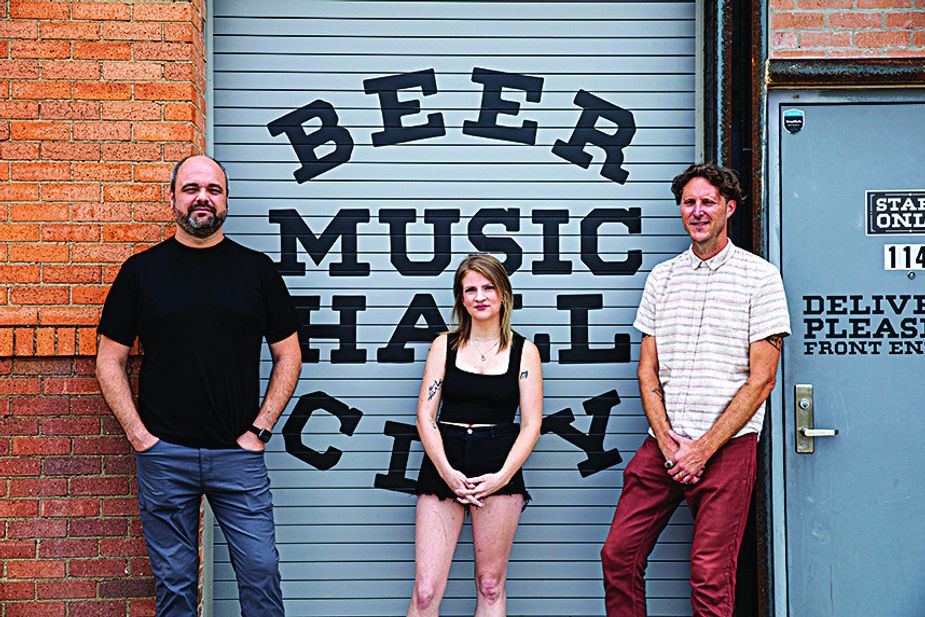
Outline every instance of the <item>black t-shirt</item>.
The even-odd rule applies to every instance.
[[[259,369],[262,338],[273,344],[291,335],[299,326],[293,302],[270,257],[242,246],[227,238],[211,248],[191,248],[172,238],[126,260],[114,282],[104,305],[98,332],[119,343],[131,346],[137,335],[144,351],[139,384],[139,413],[147,429],[157,437],[183,446],[209,448],[236,448],[236,438],[245,432],[259,411]]]

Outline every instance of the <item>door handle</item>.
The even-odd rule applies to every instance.
[[[815,438],[820,437],[832,437],[838,435],[838,429],[814,429],[804,428],[799,432],[805,437]]]
[[[796,453],[813,453],[815,449],[814,439],[818,437],[833,437],[838,435],[838,429],[814,428],[814,409],[813,388],[812,384],[796,384],[794,388],[796,440]]]

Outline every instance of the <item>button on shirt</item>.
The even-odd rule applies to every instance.
[[[641,332],[655,337],[659,367],[659,379],[664,392],[668,419],[674,432],[696,440],[710,429],[749,376],[749,345],[771,335],[790,335],[790,319],[781,277],[777,269],[767,261],[735,246],[730,241],[722,251],[708,260],[700,260],[691,249],[654,267],[648,278],[634,325]],[[764,402],[750,420],[735,436],[760,432],[766,407]]]

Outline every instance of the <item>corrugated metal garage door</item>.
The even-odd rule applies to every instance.
[[[694,158],[695,12],[694,2],[533,3],[311,2],[214,0],[214,153],[229,166],[231,213],[226,229],[233,238],[267,253],[279,263],[301,312],[304,365],[302,381],[268,448],[288,615],[399,615],[405,612],[413,581],[414,498],[408,494],[423,452],[414,437],[415,403],[428,343],[449,317],[452,271],[462,256],[481,249],[504,259],[521,299],[514,326],[543,349],[546,396],[543,434],[524,473],[535,500],[523,516],[508,571],[509,615],[603,615],[598,555],[622,484],[623,459],[638,447],[647,428],[634,378],[639,336],[630,327],[646,275],[654,265],[688,246],[667,183]],[[650,615],[688,615],[690,514],[682,508],[662,537],[649,568]],[[471,616],[474,606],[471,535],[466,528],[457,553],[441,614]],[[238,615],[236,591],[224,541],[215,533],[215,615]]]

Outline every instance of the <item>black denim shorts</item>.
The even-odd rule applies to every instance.
[[[452,467],[471,477],[499,471],[503,465],[519,433],[519,425],[512,423],[504,423],[491,426],[468,428],[444,424],[438,424],[447,458]],[[425,454],[416,484],[415,494],[432,494],[444,499],[455,499],[456,495],[444,481],[429,458]],[[518,469],[509,483],[494,493],[494,495],[519,494],[523,496],[525,506],[531,498],[525,486],[522,471]]]

